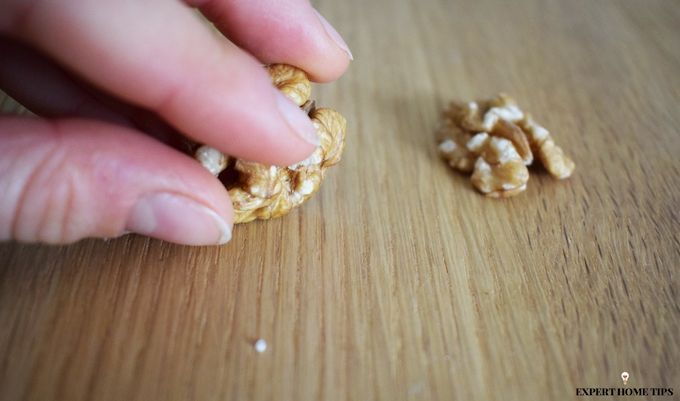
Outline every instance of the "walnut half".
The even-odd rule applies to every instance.
[[[444,111],[442,123],[439,129],[439,151],[443,158],[454,168],[463,172],[472,172],[471,181],[480,192],[492,197],[506,197],[515,195],[525,190],[530,175],[526,166],[532,164],[535,154],[551,175],[559,179],[569,178],[576,166],[554,142],[547,130],[534,122],[532,118],[521,110],[513,99],[503,93],[495,98],[487,101],[463,103],[454,102]]]
[[[282,64],[277,64],[266,67],[276,87],[307,112],[315,127],[320,139],[320,144],[310,157],[303,161],[287,167],[270,166],[258,163],[245,161],[225,156],[216,149],[203,145],[194,149],[194,157],[215,176],[222,174],[231,178],[226,184],[235,212],[235,223],[243,223],[258,219],[268,219],[283,216],[307,200],[319,189],[327,168],[339,162],[343,151],[346,127],[346,119],[336,111],[328,108],[316,108],[314,102],[310,100],[311,85],[305,73],[294,67]]]

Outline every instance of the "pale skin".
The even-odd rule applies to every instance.
[[[225,243],[231,238],[233,209],[224,186],[191,158],[171,146],[179,133],[239,158],[286,166],[306,158],[315,148],[314,129],[305,114],[273,88],[262,63],[288,63],[305,70],[315,82],[335,81],[347,68],[352,56],[338,32],[304,0],[115,0],[0,0],[0,87],[40,117],[0,116],[0,239],[66,244],[87,237],[115,237],[131,231],[181,244],[206,245]],[[197,18],[196,9],[205,15],[222,33],[218,34]]]

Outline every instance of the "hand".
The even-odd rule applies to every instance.
[[[265,163],[285,165],[300,161],[313,151],[316,138],[312,124],[300,109],[273,88],[262,63],[288,63],[302,68],[317,82],[337,79],[347,67],[352,54],[338,34],[305,0],[193,0],[182,3],[177,0],[0,0],[0,87],[45,119],[3,116],[0,120],[0,240],[40,241],[50,243],[69,243],[85,237],[114,237],[130,231],[178,243],[197,245],[224,243],[231,239],[232,209],[226,189],[194,160],[169,146],[176,131],[234,156]],[[197,7],[225,36],[216,33],[194,13]]]

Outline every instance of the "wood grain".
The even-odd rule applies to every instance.
[[[337,83],[315,88],[320,104],[332,105],[349,117],[348,142],[343,163],[330,174],[318,197],[285,218],[236,227],[232,243],[222,247],[190,248],[134,236],[108,241],[90,240],[62,247],[11,243],[0,245],[0,398],[6,400],[520,400],[575,399],[575,387],[620,387],[620,372],[630,371],[629,387],[673,387],[680,395],[680,222],[680,3],[671,0],[473,1],[414,0],[322,1],[314,3],[345,36],[356,57],[348,73]],[[527,192],[506,201],[487,199],[474,192],[467,178],[448,169],[437,157],[434,139],[439,110],[448,100],[484,98],[502,91],[510,93],[548,129],[578,165],[573,179],[557,183],[540,170],[533,170]],[[252,349],[256,338],[265,338],[270,347],[260,355]],[[3,110],[15,110],[11,101],[3,100]]]

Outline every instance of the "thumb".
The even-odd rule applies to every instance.
[[[70,243],[86,237],[114,237],[131,231],[186,245],[207,245],[227,242],[231,238],[232,208],[225,188],[197,163],[184,155],[128,128],[86,120],[60,120],[52,122],[26,118],[2,118],[0,122],[0,240],[14,239],[22,241],[56,243]]]

